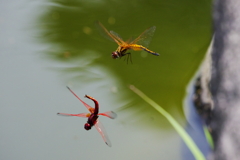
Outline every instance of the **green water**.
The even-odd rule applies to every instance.
[[[46,12],[39,17],[37,23],[41,24],[39,28],[42,42],[50,45],[49,49],[44,54],[54,60],[64,63],[79,60],[79,65],[71,69],[71,72],[75,72],[76,78],[79,77],[79,83],[87,81],[86,85],[91,85],[98,77],[86,72],[89,66],[99,67],[100,66],[109,71],[118,81],[117,87],[120,93],[119,100],[129,99],[134,100],[135,105],[130,105],[127,107],[139,108],[138,104],[143,102],[136,98],[127,87],[129,84],[133,84],[166,109],[174,114],[178,114],[182,115],[182,101],[185,91],[185,87],[191,77],[198,66],[208,46],[211,34],[211,30],[210,1],[191,1],[187,0],[183,1],[154,1],[152,0],[148,1],[58,1],[54,2],[55,5],[49,6]],[[123,59],[119,59],[115,60],[111,59],[111,52],[116,51],[117,45],[100,35],[94,23],[97,20],[101,21],[108,30],[113,30],[119,34],[126,40],[132,36],[136,37],[147,28],[151,26],[156,26],[156,31],[148,48],[161,54],[157,57],[146,53],[136,52],[132,51],[133,64],[126,64]],[[80,76],[85,72],[86,76]],[[139,105],[146,109],[147,105],[143,106]],[[89,58],[84,60],[85,56]]]

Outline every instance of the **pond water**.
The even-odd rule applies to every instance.
[[[185,0],[180,2],[176,0],[168,1],[131,1],[96,0],[92,1],[58,0],[33,1],[23,0],[13,1],[13,0],[1,2],[0,11],[0,53],[1,57],[0,110],[0,123],[1,129],[0,133],[1,149],[0,159],[55,159],[62,160],[85,159],[94,160],[113,159],[118,160],[122,159],[129,160],[164,159],[173,160],[180,159],[180,138],[165,119],[151,107],[129,90],[128,86],[132,84],[140,89],[151,98],[162,106],[184,125],[184,118],[182,108],[182,103],[185,92],[185,87],[199,64],[209,44],[211,32],[210,1],[195,1]],[[136,37],[147,28],[156,25],[156,31],[148,48],[161,54],[158,57],[150,54],[137,51],[132,52],[133,63],[128,64],[123,59],[111,59],[111,52],[116,51],[117,45],[101,35],[95,27],[96,20],[101,21],[107,29],[116,31],[126,40],[132,36]],[[86,102],[92,106],[93,102],[83,97],[86,93],[99,101],[101,112],[112,110],[118,114],[116,121],[101,116],[100,119],[106,129],[112,144],[111,149],[105,144],[96,130],[85,131],[83,127],[87,119],[82,118],[56,116],[57,112],[70,113],[76,113],[87,112],[84,106],[67,90],[66,86],[70,86],[73,91]]]

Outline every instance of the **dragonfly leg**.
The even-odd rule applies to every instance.
[[[128,63],[129,59],[132,65],[132,59],[130,51],[129,53],[125,53],[121,56],[123,56],[127,55],[124,60],[124,61],[127,60],[127,65]]]

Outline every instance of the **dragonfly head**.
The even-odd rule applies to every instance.
[[[115,59],[119,58],[119,54],[116,50],[115,52],[112,52],[112,58]]]
[[[88,123],[87,122],[84,126],[84,127],[86,130],[90,130],[92,126]]]

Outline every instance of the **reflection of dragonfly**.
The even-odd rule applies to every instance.
[[[148,49],[147,47],[153,35],[156,28],[155,26],[152,27],[147,29],[135,39],[133,40],[123,41],[121,37],[116,33],[114,31],[110,31],[110,33],[98,20],[97,25],[98,27],[101,31],[102,32],[113,40],[119,45],[116,51],[112,52],[112,58],[115,59],[126,55],[130,56],[130,62],[131,60],[131,53],[126,53],[128,49],[129,50],[134,50],[136,51],[143,50],[154,55],[159,56],[159,54]]]
[[[90,112],[90,113],[71,114],[63,113],[57,113],[58,115],[69,116],[85,117],[88,118],[87,122],[84,126],[84,127],[86,130],[90,130],[92,126],[95,126],[98,131],[101,135],[106,144],[111,147],[111,143],[109,139],[103,126],[98,119],[99,115],[105,116],[109,118],[114,119],[117,117],[117,114],[112,111],[101,113],[99,113],[99,106],[98,101],[94,99],[94,98],[87,95],[85,95],[85,97],[92,100],[95,104],[95,108],[93,108],[80,99],[68,86],[67,88],[74,94],[76,98],[77,97]]]

